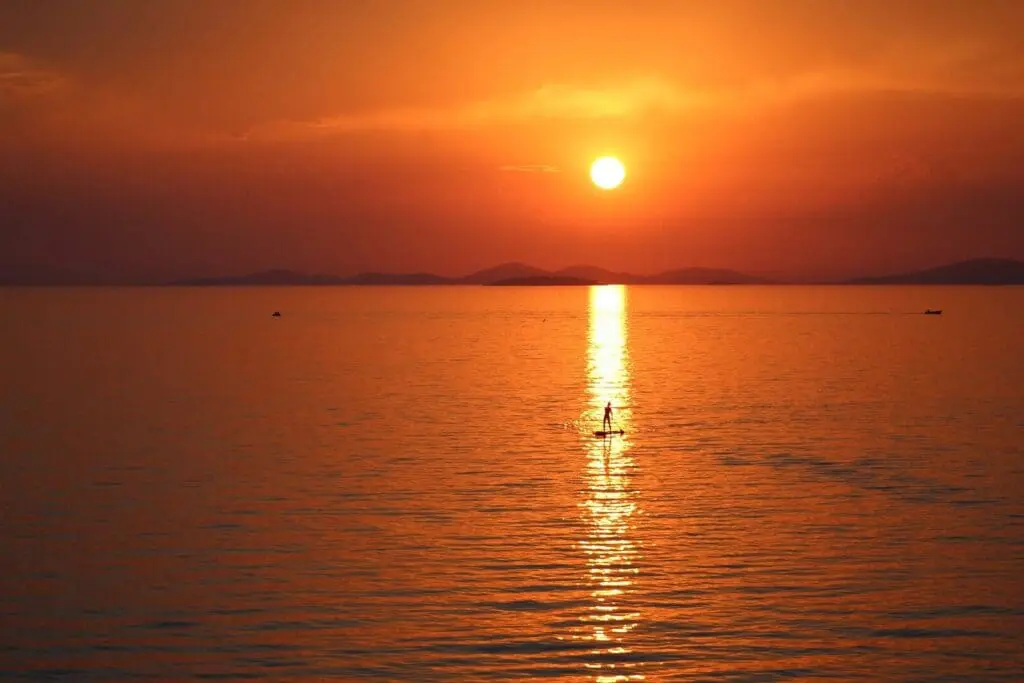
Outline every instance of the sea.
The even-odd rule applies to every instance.
[[[756,286],[606,286],[585,287],[295,287],[3,288],[0,295],[0,680],[134,681],[235,680],[300,681],[1024,681],[1024,287]],[[619,436],[596,437],[608,402]]]

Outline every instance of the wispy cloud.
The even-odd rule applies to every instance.
[[[73,140],[88,144],[98,141],[105,145],[113,141],[130,141],[134,144],[180,147],[187,144],[202,146],[223,142],[223,135],[181,127],[163,115],[159,109],[127,93],[82,82],[38,61],[17,53],[0,51],[0,141],[6,143],[29,143],[33,140],[59,137],[65,144]]]
[[[531,91],[509,96],[435,108],[415,108],[395,109],[365,114],[342,115],[307,121],[280,121],[254,126],[247,134],[247,138],[312,136],[370,130],[413,130],[464,129],[543,119],[577,120],[584,119],[621,118],[651,110],[680,110],[704,106],[710,103],[703,96],[689,93],[664,79],[644,77],[623,85],[600,88],[574,86],[569,84],[548,84]]]
[[[529,164],[527,165],[506,165],[499,167],[499,170],[509,172],[538,173],[556,173],[561,172],[559,168],[550,165],[540,164]]]
[[[648,113],[680,114],[703,111],[749,109],[845,94],[898,91],[980,95],[988,92],[981,86],[970,91],[951,88],[939,78],[893,74],[858,68],[829,68],[808,71],[774,79],[761,79],[725,87],[699,89],[681,82],[657,76],[639,77],[624,83],[602,87],[586,87],[570,84],[547,84],[528,92],[444,107],[391,109],[365,114],[348,114],[303,121],[276,121],[252,127],[246,134],[246,139],[312,137],[375,130],[409,131],[424,130],[456,130],[542,120],[564,120],[624,119]],[[995,94],[1012,97],[1024,95],[1024,88],[1000,88]]]
[[[0,52],[0,101],[9,100],[24,100],[42,96],[53,92],[61,88],[65,82],[63,77],[57,72],[41,67],[22,55],[8,52]]]

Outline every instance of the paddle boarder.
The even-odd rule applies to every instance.
[[[604,414],[603,421],[602,425],[605,431],[610,432],[612,429],[612,409],[610,400],[604,408]]]

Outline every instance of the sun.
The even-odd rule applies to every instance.
[[[606,156],[596,159],[590,167],[590,176],[595,185],[603,189],[608,190],[618,187],[624,180],[626,173],[625,167],[616,157]]]

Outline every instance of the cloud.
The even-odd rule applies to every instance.
[[[965,84],[953,84],[943,80],[953,63],[947,59],[928,62],[920,68],[904,72],[855,67],[829,67],[773,78],[763,78],[726,86],[693,87],[682,80],[655,75],[639,77],[603,87],[584,86],[571,83],[552,83],[512,95],[439,107],[415,107],[384,109],[370,113],[348,114],[305,120],[274,121],[252,126],[245,134],[245,139],[318,137],[365,131],[459,130],[543,120],[572,120],[627,119],[651,113],[658,114],[712,113],[718,111],[742,111],[848,95],[898,92],[952,96],[1024,98],[1024,83],[1009,78],[998,82],[983,79]]]
[[[18,53],[0,51],[0,139],[4,144],[27,145],[40,140],[67,144],[73,141],[91,144],[100,141],[104,145],[115,143],[170,145],[176,147],[186,144],[204,146],[221,141],[223,136],[181,126],[151,104],[141,100],[128,93],[86,82]]]
[[[253,126],[244,135],[245,139],[318,137],[355,132],[375,131],[459,130],[543,120],[621,119],[648,112],[696,110],[714,104],[714,99],[695,91],[691,92],[663,78],[647,77],[608,87],[587,87],[571,84],[546,84],[532,90],[500,98],[494,98],[442,107],[416,107],[389,109],[363,114],[346,114],[309,120],[274,121]]]
[[[186,5],[168,0],[96,0],[113,8],[50,13],[0,8],[0,68],[0,105],[54,100],[48,109],[96,122],[115,136],[162,127],[170,136],[212,138],[231,144],[312,139],[366,132],[462,131],[523,123],[636,120],[647,114],[679,116],[738,112],[842,94],[898,91],[1024,97],[1024,52],[1015,28],[1024,14],[1024,3],[1007,0],[847,3],[724,1],[713,8],[691,3],[647,3],[633,10],[602,0],[575,9],[546,3],[441,1],[431,5],[429,22],[415,12],[393,12],[367,5],[313,1],[303,13],[285,12],[270,4],[235,2]],[[243,19],[249,30],[221,34],[228,20]],[[64,39],[73,28],[76,40]]]
[[[65,80],[59,73],[42,67],[20,54],[8,52],[0,52],[0,103],[16,101],[24,101],[45,96],[61,89],[65,84]]]
[[[509,172],[540,173],[556,173],[561,172],[559,168],[550,165],[540,164],[529,164],[527,165],[509,165],[501,166],[498,170]]]

